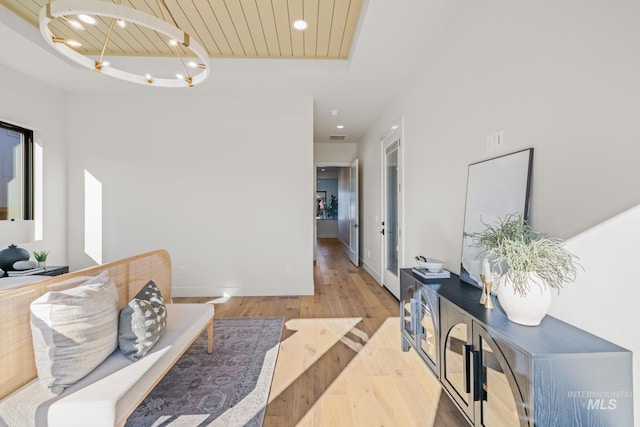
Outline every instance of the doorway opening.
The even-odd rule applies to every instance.
[[[341,202],[345,200],[345,174],[348,168],[344,167],[317,167],[316,172],[316,204],[317,238],[338,238],[345,243],[345,230],[339,230],[339,217],[344,218],[344,207]]]
[[[359,266],[358,193],[358,159],[346,165],[317,165],[315,170],[316,184],[314,200],[315,206],[314,210],[315,216],[315,238],[336,238],[347,247],[349,258],[354,265]],[[314,242],[314,260],[316,252],[317,242]]]

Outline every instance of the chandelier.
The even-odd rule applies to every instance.
[[[164,0],[156,0],[162,19],[144,12],[107,1],[95,0],[49,0],[40,12],[39,19],[40,31],[47,43],[67,58],[85,67],[115,78],[135,83],[160,87],[189,87],[203,82],[208,76],[208,55],[202,46],[187,33],[180,29],[168,8]],[[178,60],[176,73],[171,77],[156,75],[150,70],[140,73],[124,69],[105,57],[108,45],[117,31],[126,31],[129,25],[148,32],[153,32],[153,39],[160,38],[160,43],[165,45]],[[93,38],[96,33],[102,38],[100,51],[93,52],[68,35],[75,34],[85,30],[85,26],[96,26],[99,30],[92,33]],[[165,21],[165,10],[172,22]],[[140,31],[135,34],[146,34]]]

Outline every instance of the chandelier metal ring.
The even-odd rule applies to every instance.
[[[82,66],[122,80],[140,84],[171,88],[184,87],[199,84],[206,80],[209,74],[208,65],[208,56],[204,48],[194,39],[177,27],[152,15],[114,3],[96,0],[57,0],[47,3],[40,12],[39,18],[40,32],[49,45],[66,57]],[[72,15],[87,15],[104,17],[116,20],[123,20],[152,30],[164,35],[170,40],[174,40],[197,56],[200,64],[195,70],[196,74],[181,78],[151,78],[111,66],[102,66],[95,60],[77,51],[70,47],[53,34],[49,28],[49,23],[58,18],[66,17]]]

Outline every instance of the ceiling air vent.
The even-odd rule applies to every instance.
[[[329,140],[334,141],[344,141],[346,137],[346,135],[330,135]]]

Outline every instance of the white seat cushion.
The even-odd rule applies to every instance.
[[[56,396],[40,385],[37,379],[27,384],[0,402],[0,425],[19,426],[84,427],[89,425],[95,427],[120,425],[170,367],[174,364],[212,318],[214,313],[213,304],[167,304],[168,319],[166,332],[146,356],[135,362],[128,359],[117,350],[88,375]]]

